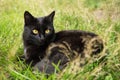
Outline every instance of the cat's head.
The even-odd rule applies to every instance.
[[[54,11],[48,15],[46,16],[37,18],[32,15],[32,14],[27,11],[25,11],[24,14],[24,29],[23,36],[23,40],[25,44],[29,44],[41,46],[45,44],[47,44],[51,42],[53,40],[55,32],[54,30],[53,21],[55,13],[55,11]]]

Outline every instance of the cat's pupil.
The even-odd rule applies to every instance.
[[[37,29],[33,29],[32,31],[34,35],[35,33],[35,35],[39,33]]]
[[[49,34],[50,32],[49,28],[48,30],[47,28],[45,31],[46,34]]]

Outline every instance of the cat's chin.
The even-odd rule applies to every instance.
[[[46,44],[43,42],[39,43],[35,43],[31,45],[35,46],[44,46]]]
[[[43,42],[36,45],[40,46],[44,46],[46,44]]]

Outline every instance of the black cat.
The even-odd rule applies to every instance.
[[[50,14],[48,16],[37,18],[33,16],[27,11],[25,11],[24,16],[25,23],[23,35],[24,49],[24,54],[26,63],[31,64],[36,70],[36,68],[40,71],[45,71],[43,72],[50,74],[48,73],[53,73],[55,70],[53,63],[57,65],[60,61],[59,68],[61,70],[65,67],[67,63],[75,59],[76,57],[77,56],[81,56],[79,57],[85,58],[89,56],[95,55],[103,50],[103,44],[102,40],[97,36],[99,35],[94,34],[94,33],[77,30],[70,30],[62,31],[55,33],[54,27],[53,25],[53,21],[55,13],[55,11],[54,11]]]
[[[27,11],[25,11],[24,16],[24,23],[25,21],[24,28],[23,36],[24,50],[24,54],[26,63],[30,64],[32,62],[31,66],[32,64],[32,66],[42,59],[45,55],[46,48],[47,48],[50,43],[54,41],[55,37],[55,33],[53,25],[53,20],[55,13],[55,11],[54,11],[49,15],[44,17],[36,18],[33,16]]]

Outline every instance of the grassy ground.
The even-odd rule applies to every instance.
[[[72,75],[64,74],[62,78],[60,79],[64,80],[68,79],[69,80],[74,80],[72,79],[79,80],[119,80],[120,76],[120,1],[118,0],[65,0],[23,0],[0,0],[0,80],[47,80],[47,79],[44,74],[40,73],[33,73],[29,67],[30,66],[26,66],[20,61],[16,61],[16,55],[21,54],[23,53],[23,49],[22,38],[21,36],[22,34],[24,22],[23,24],[23,15],[25,10],[26,10],[30,11],[33,15],[38,16],[43,16],[48,14],[54,10],[56,11],[55,19],[54,23],[56,31],[63,30],[69,30],[73,29],[89,31],[93,32],[100,35],[100,37],[104,40],[105,44],[105,49],[109,49],[109,53],[106,58],[107,60],[101,64],[97,64],[93,65],[93,64],[86,65],[83,71],[80,71],[79,75]],[[57,76],[54,74],[50,76],[48,80],[56,80]],[[104,66],[103,63],[108,63]],[[103,54],[105,54],[104,51]]]

